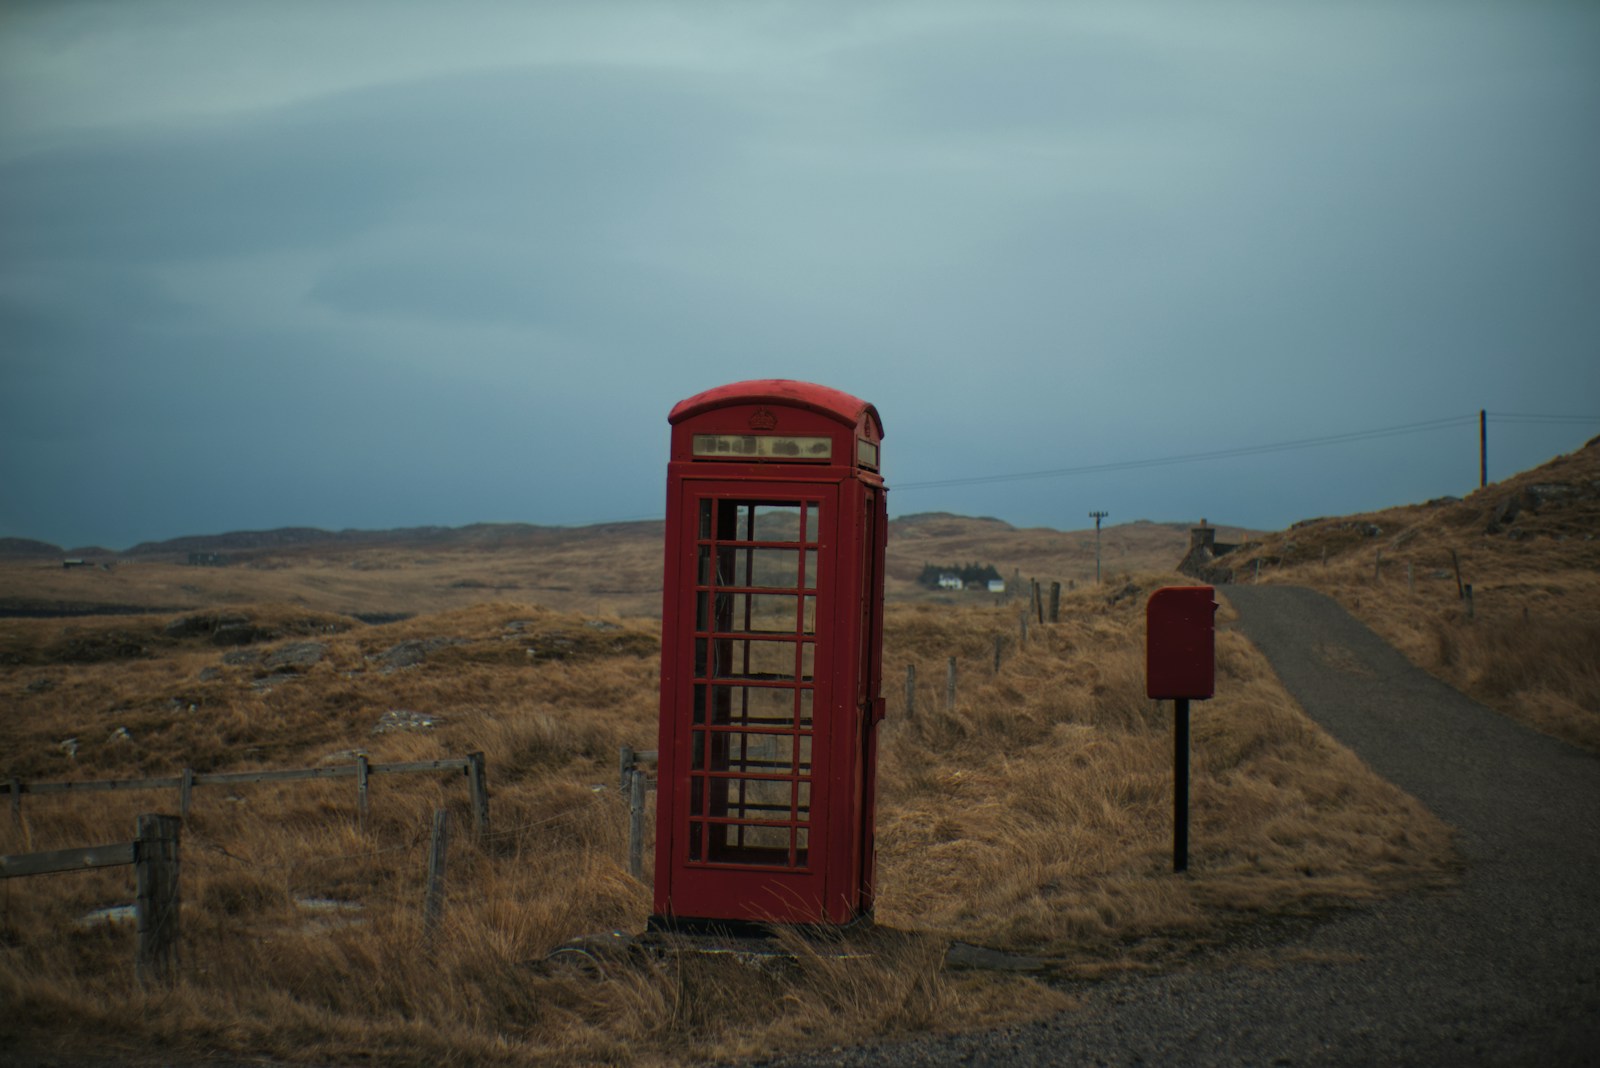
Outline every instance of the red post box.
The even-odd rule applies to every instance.
[[[666,517],[659,743],[659,778],[653,927],[676,928],[708,923],[844,924],[870,914],[873,898],[876,725],[882,717],[881,662],[886,503],[879,462],[882,425],[874,406],[832,388],[784,380],[758,380],[725,385],[684,400],[673,409]]]
[[[1166,587],[1153,592],[1147,604],[1147,696],[1152,699],[1210,699],[1214,693],[1214,614],[1217,607],[1212,586]]]
[[[1214,693],[1214,614],[1217,607],[1212,586],[1168,587],[1154,591],[1147,604],[1147,696],[1156,700],[1174,700],[1174,821],[1173,868],[1176,873],[1188,869],[1188,815],[1190,727],[1189,701],[1210,699]]]

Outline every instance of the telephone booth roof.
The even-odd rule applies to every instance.
[[[727,384],[692,396],[678,403],[669,414],[669,423],[675,425],[688,418],[723,407],[756,403],[777,404],[808,409],[853,428],[860,426],[868,419],[877,439],[882,440],[883,429],[880,417],[872,404],[839,390],[816,384],[784,379],[759,379]]]

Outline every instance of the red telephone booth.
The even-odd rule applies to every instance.
[[[886,504],[878,457],[883,428],[874,406],[834,389],[785,379],[728,384],[684,400],[673,409],[666,518],[654,927],[724,923],[843,924],[869,914],[873,895],[876,726],[882,717],[881,650]]]

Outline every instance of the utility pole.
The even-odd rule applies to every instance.
[[[1487,454],[1486,431],[1486,411],[1481,409],[1479,414],[1480,448],[1480,489],[1486,487],[1487,481]]]
[[[1096,581],[1097,585],[1101,583],[1101,543],[1100,538],[1101,520],[1110,514],[1105,511],[1094,511],[1088,514],[1095,520],[1096,540]]]

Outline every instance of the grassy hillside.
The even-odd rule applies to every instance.
[[[1259,560],[1261,581],[1307,585],[1326,591],[1421,666],[1476,699],[1551,734],[1600,753],[1600,438],[1578,451],[1475,492],[1463,500],[1449,499],[1355,516],[1309,520],[1221,560],[1234,567],[1239,581],[1254,581]],[[1471,606],[1462,594],[1471,585]]]
[[[11,1051],[257,1055],[316,1063],[679,1063],[931,1029],[975,1027],[1072,1006],[1059,979],[1168,966],[1263,919],[1311,913],[1449,877],[1448,830],[1327,738],[1296,709],[1254,649],[1227,628],[1219,636],[1219,696],[1196,715],[1191,872],[1170,874],[1171,710],[1142,698],[1142,607],[1150,589],[1180,577],[1149,573],[1067,593],[1062,624],[1038,628],[1018,647],[1015,609],[983,596],[947,604],[895,603],[886,617],[890,714],[882,733],[878,934],[860,936],[849,955],[794,942],[792,963],[760,968],[729,957],[670,956],[570,971],[544,959],[574,936],[643,926],[650,892],[626,874],[624,802],[616,788],[616,747],[655,744],[657,622],[647,617],[501,602],[428,610],[405,622],[373,627],[301,604],[215,608],[160,616],[0,622],[0,775],[51,780],[346,762],[360,749],[377,762],[487,753],[493,826],[486,842],[466,840],[468,797],[459,777],[375,778],[370,826],[359,829],[349,780],[200,788],[183,832],[182,981],[171,991],[141,989],[133,980],[130,925],[82,920],[91,910],[132,900],[128,868],[7,881],[0,919],[0,1046]],[[27,796],[20,823],[2,822],[0,853],[62,848],[127,838],[137,812],[175,810],[172,793]],[[423,945],[419,917],[429,812],[446,807],[456,825],[443,936]],[[1034,977],[953,970],[943,960],[953,939],[1030,952],[1050,962]],[[300,576],[268,571],[300,591],[353,570],[345,563],[308,561]],[[898,683],[911,663],[924,683],[916,716],[907,716]],[[959,657],[959,700],[943,708],[944,662]],[[994,636],[1004,638],[1004,665],[993,672]]]

